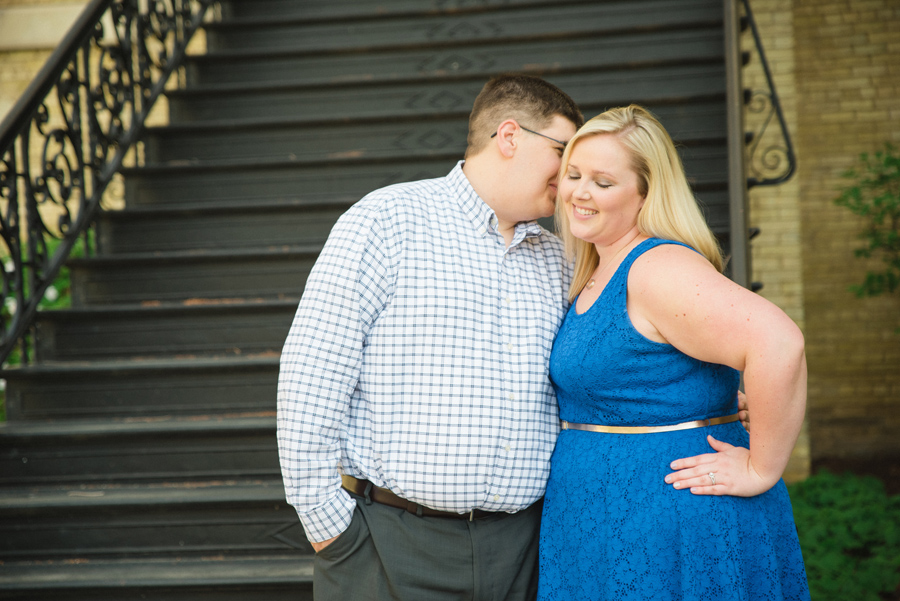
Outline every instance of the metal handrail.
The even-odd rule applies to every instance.
[[[780,101],[751,8],[749,0],[741,0],[744,8],[744,21],[749,27],[769,90],[755,90],[748,93],[744,100],[752,113],[765,113],[758,131],[752,134],[748,148],[748,167],[753,176],[747,179],[748,187],[777,185],[785,182],[792,177],[796,170],[797,162],[793,146]],[[755,159],[764,135],[773,118],[777,119],[783,144],[771,145],[764,149],[759,160]],[[764,176],[756,164],[761,164],[766,171],[774,173],[774,176]]]
[[[106,187],[128,157],[136,155],[134,148],[150,110],[184,60],[187,45],[215,0],[91,0],[55,51],[0,126],[0,252],[4,261],[0,294],[0,362],[4,362],[18,344],[23,364],[29,362],[30,329],[41,302],[79,238],[84,241],[87,253],[92,252],[90,231]],[[58,246],[50,253],[47,238],[58,240]]]

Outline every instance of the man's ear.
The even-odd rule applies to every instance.
[[[513,156],[517,146],[516,135],[519,131],[520,127],[514,119],[507,119],[500,124],[494,137],[493,138],[501,154],[505,157],[509,158]]]

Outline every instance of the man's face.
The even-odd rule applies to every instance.
[[[522,128],[530,124],[520,124],[520,129],[517,135],[517,144],[513,181],[507,182],[510,192],[515,194],[514,207],[517,215],[513,216],[516,221],[531,221],[539,218],[552,216],[557,196],[557,178],[564,147],[560,142],[565,143],[573,136],[576,130],[575,125],[557,114],[546,128],[534,129],[535,134]]]

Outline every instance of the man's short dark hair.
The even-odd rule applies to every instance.
[[[486,146],[491,135],[496,131],[499,124],[508,119],[514,119],[523,126],[535,129],[546,128],[557,114],[573,123],[579,129],[584,123],[583,115],[574,101],[559,88],[536,76],[521,74],[508,74],[495,77],[487,82],[477,97],[470,115],[466,156],[470,156],[479,152]]]

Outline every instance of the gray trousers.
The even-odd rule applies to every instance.
[[[358,503],[350,527],[314,558],[314,600],[322,601],[528,601],[536,598],[538,574],[537,564],[541,509],[541,501],[517,514],[502,514],[471,521],[434,517],[418,517],[404,510],[368,502],[364,498],[353,495]]]

